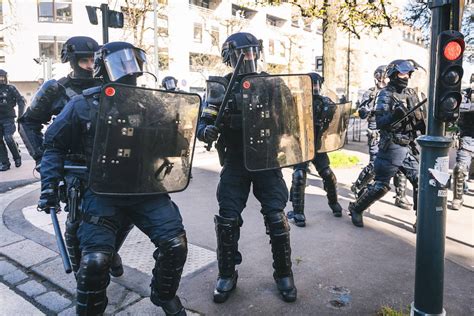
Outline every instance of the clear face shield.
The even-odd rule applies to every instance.
[[[260,56],[260,48],[257,46],[248,46],[246,47],[242,47],[236,48],[232,50],[230,58],[231,66],[235,69],[239,57],[243,52],[244,56],[244,59],[241,67],[239,72],[240,74],[257,73],[257,63]]]
[[[146,56],[144,50],[138,49],[127,48],[115,52],[108,55],[104,58],[105,67],[108,75],[111,81],[116,81],[123,77],[128,75],[139,74],[143,73],[143,68],[146,63]]]
[[[317,82],[313,82],[313,91],[312,89],[313,95],[320,95],[321,87],[321,85],[319,81],[315,81]]]
[[[6,84],[8,83],[7,78],[7,76],[5,75],[0,75],[0,84]]]

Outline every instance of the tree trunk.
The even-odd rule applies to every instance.
[[[324,6],[327,11],[327,17],[323,21],[323,71],[324,83],[328,89],[335,91],[340,84],[337,79],[337,72],[338,68],[336,62],[336,56],[337,26],[336,22],[337,20],[338,4],[338,0],[324,0]]]

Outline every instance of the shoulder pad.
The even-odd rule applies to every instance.
[[[51,93],[54,91],[57,93],[62,85],[58,84],[60,83],[54,79],[50,79],[42,84],[40,88],[40,90],[47,91]]]
[[[70,81],[69,77],[63,77],[61,78],[57,81],[57,82],[62,85],[65,86],[67,86],[68,85]]]
[[[82,94],[86,97],[91,96],[95,94],[99,94],[100,93],[102,88],[101,86],[96,86],[98,87],[94,87],[84,90]]]

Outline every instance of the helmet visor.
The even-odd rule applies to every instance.
[[[239,56],[243,53],[244,55],[244,59],[241,67],[239,72],[240,74],[255,73],[257,72],[257,62],[260,56],[260,52],[259,47],[255,46],[248,46],[244,47],[234,48],[230,57],[231,66],[235,69]]]
[[[8,83],[7,76],[5,75],[0,75],[0,84],[6,84]]]
[[[411,62],[407,61],[404,61],[395,66],[395,68],[399,73],[404,74],[409,74],[409,73],[414,71],[415,69],[415,68]]]
[[[139,74],[143,74],[143,67],[146,62],[146,55],[142,50],[138,49],[127,48],[114,52],[109,55],[105,56],[104,61],[107,73],[111,81],[116,81],[123,77],[128,75]]]
[[[175,90],[176,88],[176,84],[174,79],[170,78],[164,81],[164,88],[167,90]]]

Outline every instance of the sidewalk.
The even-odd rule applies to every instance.
[[[389,193],[383,199],[372,206],[365,219],[366,228],[362,229],[353,226],[348,216],[334,218],[330,212],[320,178],[312,175],[308,177],[306,200],[307,228],[291,226],[292,252],[295,280],[298,290],[298,301],[290,305],[280,300],[272,278],[271,253],[258,202],[251,196],[243,214],[245,223],[242,228],[239,249],[243,255],[243,261],[239,267],[239,284],[233,296],[224,304],[213,304],[212,293],[217,273],[215,254],[216,245],[213,218],[218,208],[215,196],[219,169],[216,153],[199,150],[195,156],[192,182],[186,191],[171,196],[180,207],[187,232],[190,250],[179,292],[185,307],[192,313],[208,315],[373,315],[385,304],[396,309],[405,309],[413,300],[415,250],[415,235],[410,230],[415,218],[413,211],[402,210],[393,205],[393,194]],[[35,183],[0,195],[0,213],[3,219],[0,223],[0,279],[14,288],[20,288],[45,313],[73,314],[75,282],[73,276],[64,274],[47,215],[36,213],[35,206],[39,193],[39,184]],[[445,274],[445,297],[444,306],[449,315],[473,315],[474,311],[472,299],[474,290],[473,265],[473,218],[474,198],[468,195],[465,207],[457,212],[448,210]],[[125,276],[113,279],[108,291],[110,302],[106,313],[120,315],[162,315],[161,310],[152,305],[148,298],[154,247],[142,233],[134,229],[120,252],[125,262]],[[350,185],[368,159],[364,149],[365,143],[351,143],[343,151],[359,156],[363,164],[355,168],[334,170],[338,179],[341,203],[345,209],[351,200]],[[288,186],[291,182],[291,169],[284,169],[284,175]],[[27,275],[28,279],[12,280],[11,273]],[[33,290],[39,286],[44,287],[38,292]],[[64,223],[64,213],[59,220]]]

